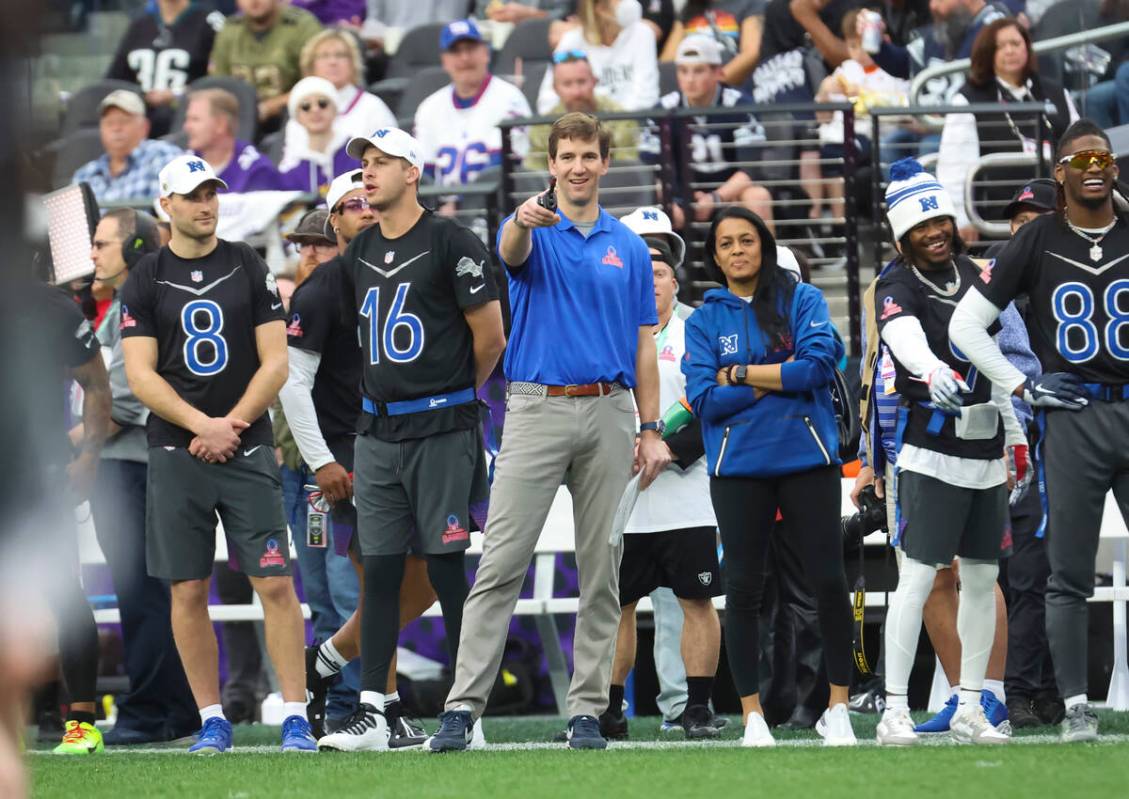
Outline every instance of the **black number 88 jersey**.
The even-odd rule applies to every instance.
[[[217,247],[204,258],[181,259],[167,247],[145,258],[134,268],[121,292],[121,333],[123,338],[138,336],[158,339],[157,371],[187,403],[212,417],[225,416],[237,404],[260,365],[255,329],[258,325],[285,318],[273,275],[249,245],[219,240]],[[192,433],[154,415],[150,416],[148,427],[149,446],[188,446]],[[265,413],[240,436],[245,448],[274,443],[269,418]]]
[[[1070,229],[1057,214],[1046,214],[1025,225],[976,284],[985,297],[1002,309],[1016,296],[1027,295],[1029,299],[1028,325],[1032,348],[1046,372],[1066,371],[1077,375],[1086,383],[1129,384],[1129,221],[1122,215],[1097,247]]]

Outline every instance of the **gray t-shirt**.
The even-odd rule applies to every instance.
[[[120,300],[115,299],[108,310],[97,332],[98,343],[111,353],[108,369],[112,399],[111,418],[122,430],[106,442],[101,452],[101,458],[105,459],[147,462],[148,447],[145,426],[150,411],[132,394],[126,378],[120,331]]]

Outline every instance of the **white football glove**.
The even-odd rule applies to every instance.
[[[951,412],[958,412],[962,404],[961,393],[972,391],[960,376],[960,375],[948,366],[943,366],[936,369],[928,375],[927,382],[931,400],[935,406],[943,410]]]

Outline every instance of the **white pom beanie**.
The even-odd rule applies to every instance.
[[[905,233],[917,225],[930,219],[947,216],[955,219],[956,213],[949,195],[934,176],[925,171],[921,164],[912,158],[905,158],[890,165],[890,181],[886,190],[887,216],[895,241],[900,241]]]

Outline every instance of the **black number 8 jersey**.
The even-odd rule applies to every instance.
[[[144,336],[158,340],[157,372],[173,387],[180,397],[209,416],[225,416],[240,399],[260,365],[255,335],[256,326],[285,317],[273,275],[259,256],[248,245],[220,240],[214,252],[197,259],[181,259],[167,247],[143,259],[132,271],[121,293],[121,332],[123,337]],[[149,446],[187,446],[193,434],[152,414],[148,426]],[[273,444],[269,416],[264,414],[241,437],[244,448]]]

